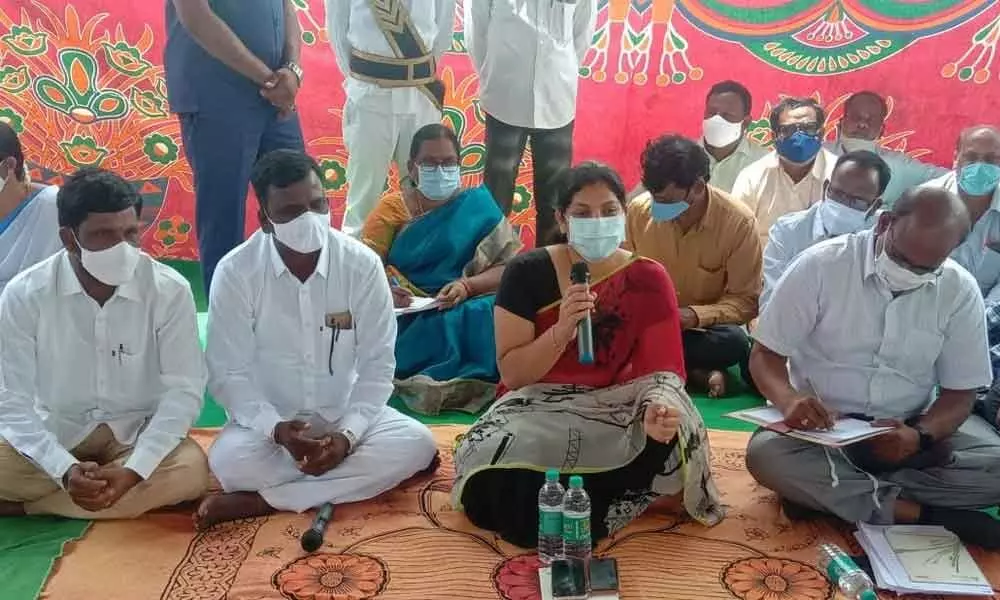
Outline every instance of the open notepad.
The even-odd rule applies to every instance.
[[[410,306],[403,308],[395,308],[394,312],[397,317],[404,315],[417,313],[438,308],[439,304],[436,298],[412,297]]]
[[[878,588],[902,594],[931,594],[993,597],[992,587],[957,536],[942,527],[909,525],[878,526],[859,523],[855,536],[871,562]]]
[[[844,447],[874,437],[891,430],[891,427],[874,427],[868,422],[859,419],[847,418],[837,420],[833,428],[827,431],[803,431],[790,428],[785,422],[784,416],[779,409],[773,406],[763,407],[738,411],[725,415],[732,418],[755,424],[785,435],[806,441],[829,447]]]

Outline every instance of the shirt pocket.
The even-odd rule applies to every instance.
[[[137,402],[142,398],[142,390],[155,389],[158,383],[154,378],[159,376],[159,370],[151,368],[159,362],[156,356],[150,356],[151,351],[147,346],[146,340],[136,338],[124,339],[112,344],[111,379],[114,383],[114,390],[108,390],[108,394],[120,394],[126,397],[134,397]]]
[[[918,381],[924,382],[935,378],[935,365],[942,349],[944,341],[944,335],[937,331],[921,329],[913,329],[900,338],[897,343],[898,361],[898,369],[908,376]]]
[[[550,0],[549,31],[557,45],[563,46],[572,45],[574,41],[574,34],[575,14],[577,6],[576,0]]]
[[[354,328],[350,329],[331,329],[328,338],[328,344],[325,357],[327,366],[331,375],[336,376],[340,374],[352,372],[354,368],[356,359],[356,334]]]
[[[719,297],[724,290],[725,282],[725,270],[723,266],[708,266],[699,264],[696,268],[694,275],[694,285],[689,293],[700,303],[713,303],[718,301]]]

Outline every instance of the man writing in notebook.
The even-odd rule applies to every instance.
[[[781,279],[760,318],[750,361],[753,378],[764,396],[785,414],[785,424],[797,430],[830,428],[837,416],[855,416],[893,427],[890,432],[841,450],[811,444],[767,430],[758,431],[748,444],[747,467],[758,482],[778,493],[790,518],[810,510],[831,513],[847,521],[879,524],[916,523],[946,526],[967,542],[1000,549],[1000,522],[977,510],[1000,503],[1000,436],[980,417],[970,415],[977,390],[991,383],[982,297],[973,277],[947,257],[970,232],[969,213],[957,195],[943,190],[919,189],[905,193],[891,211],[880,216],[876,229],[834,238],[806,250]]]

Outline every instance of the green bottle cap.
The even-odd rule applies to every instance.
[[[545,478],[547,482],[554,482],[559,480],[559,476],[560,474],[558,470],[554,469],[548,469],[545,474]]]
[[[578,489],[583,487],[583,481],[582,477],[578,475],[570,476],[569,483],[571,488],[576,488]]]

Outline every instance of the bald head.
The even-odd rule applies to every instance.
[[[943,189],[931,188],[915,188],[906,191],[889,212],[882,215],[878,225],[879,235],[885,238],[890,255],[899,262],[915,271],[926,272],[936,270],[944,261],[964,240],[971,228],[970,216],[965,204],[958,195]]]
[[[968,164],[977,163],[984,163],[1000,165],[1000,130],[996,127],[988,125],[977,125],[963,130],[959,137],[956,153],[956,168],[960,169]]]

